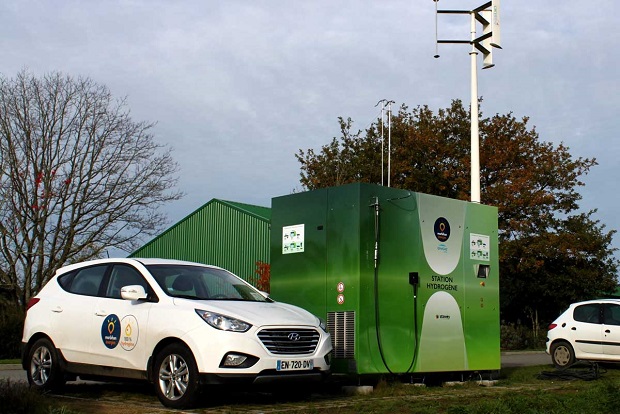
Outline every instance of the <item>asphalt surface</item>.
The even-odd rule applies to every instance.
[[[502,352],[501,357],[501,362],[502,368],[539,365],[551,365],[551,358],[543,351],[512,351],[510,352]],[[9,379],[12,381],[25,381],[27,380],[25,372],[19,364],[6,364],[4,365],[0,365],[0,379]]]

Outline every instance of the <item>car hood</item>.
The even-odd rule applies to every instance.
[[[197,309],[219,313],[224,315],[242,320],[255,326],[278,325],[301,325],[318,327],[318,318],[309,312],[296,306],[279,302],[262,302],[240,301],[210,300],[206,301],[181,299],[175,297],[174,302],[176,306],[188,306]]]

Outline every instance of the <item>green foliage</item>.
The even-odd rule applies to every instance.
[[[546,329],[537,332],[530,327],[522,324],[504,323],[500,327],[500,345],[502,350],[517,350],[532,349],[539,350],[545,348],[546,334]]]
[[[536,329],[552,320],[571,302],[601,296],[614,291],[619,263],[614,256],[615,249],[610,245],[616,230],[607,230],[594,216],[597,211],[579,212],[581,177],[597,164],[595,159],[573,157],[564,144],[555,145],[540,140],[536,130],[528,126],[528,118],[517,119],[511,113],[480,119],[481,202],[498,207],[500,251],[500,298],[502,318],[511,322],[526,321]],[[409,190],[468,201],[470,190],[470,116],[460,100],[454,100],[449,108],[439,109],[435,114],[426,105],[409,110],[404,104],[392,118],[391,137],[391,186]],[[309,190],[355,182],[387,184],[387,172],[380,159],[387,159],[387,147],[381,143],[381,119],[364,131],[353,132],[352,120],[339,118],[341,137],[333,139],[318,152],[300,150],[296,157],[301,165],[301,185]]]

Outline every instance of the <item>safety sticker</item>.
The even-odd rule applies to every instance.
[[[298,224],[300,225],[287,226],[283,227],[282,240],[282,254],[301,253],[304,253],[305,224]]]
[[[472,260],[490,261],[490,236],[471,233],[470,236],[470,256]]]

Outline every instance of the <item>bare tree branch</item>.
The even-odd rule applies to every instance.
[[[59,267],[72,262],[99,257],[109,247],[130,251],[138,247],[142,237],[155,235],[165,221],[158,209],[162,204],[181,198],[181,193],[174,191],[178,166],[172,157],[170,148],[157,144],[150,132],[154,124],[132,121],[124,99],[114,99],[108,89],[87,78],[74,78],[54,72],[39,79],[23,70],[14,79],[0,78],[0,283],[10,288],[15,300],[23,306],[49,279]]]

